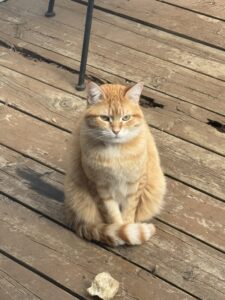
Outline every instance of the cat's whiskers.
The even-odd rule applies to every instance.
[[[81,135],[85,135],[89,137],[91,137],[97,140],[106,141],[109,139],[111,140],[116,139],[121,137],[119,136],[116,137],[114,133],[112,131],[106,130],[99,130],[97,127],[96,129],[85,127],[86,128],[82,128],[80,132],[81,132]]]

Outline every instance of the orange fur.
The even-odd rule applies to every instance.
[[[154,226],[147,223],[152,217],[159,213],[165,192],[165,179],[161,170],[159,158],[155,143],[138,102],[142,89],[143,84],[139,83],[130,88],[120,85],[105,84],[100,87],[93,83],[89,83],[88,103],[87,108],[76,123],[72,140],[65,184],[65,205],[67,219],[78,235],[89,240],[94,240],[103,242],[113,246],[128,244],[140,244],[148,240],[154,232]]]

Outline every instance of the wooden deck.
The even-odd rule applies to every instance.
[[[220,300],[225,299],[225,50],[225,0],[209,1],[161,0],[96,0],[87,73],[89,78],[97,82],[134,82],[142,80],[146,83],[141,103],[159,149],[168,184],[168,190],[165,207],[162,212],[154,221],[158,233],[147,243],[139,247],[105,248],[79,239],[65,226],[62,209],[64,165],[67,143],[76,117],[85,105],[85,93],[77,92],[74,87],[79,69],[86,1],[56,0],[56,17],[48,19],[43,17],[48,0],[9,0],[0,4],[0,219],[0,300],[15,300],[46,299],[50,300],[91,299],[86,291],[95,275],[103,271],[108,271],[122,284],[115,299],[144,300],[160,300],[201,299]]]

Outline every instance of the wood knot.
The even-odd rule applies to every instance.
[[[188,281],[192,279],[194,274],[193,273],[192,269],[191,271],[186,271],[184,272],[182,278],[183,276],[183,279]]]

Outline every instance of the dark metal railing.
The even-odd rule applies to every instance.
[[[92,21],[94,4],[94,0],[88,0],[88,4],[87,8],[85,25],[83,41],[82,52],[80,66],[80,70],[79,74],[78,83],[76,84],[76,88],[79,92],[85,89],[85,77],[88,54],[91,29]],[[46,13],[45,14],[46,17],[54,17],[55,15],[54,8],[55,0],[49,0],[48,9]]]

